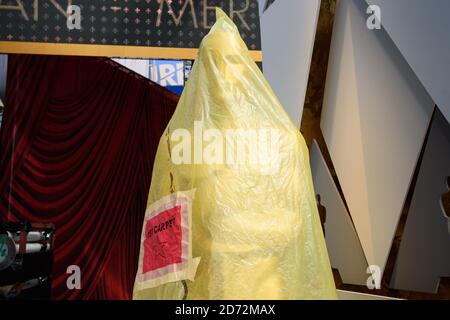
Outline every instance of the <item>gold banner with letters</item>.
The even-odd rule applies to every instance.
[[[200,42],[210,29],[215,18],[215,6],[220,7],[234,20],[251,54],[255,61],[262,61],[258,0],[152,0],[140,1],[110,0],[100,1],[78,0],[0,0],[0,53],[54,54],[59,55],[75,55],[144,58],[189,59],[195,59]]]

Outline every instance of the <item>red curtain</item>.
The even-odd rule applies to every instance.
[[[176,106],[179,97],[106,58],[17,55],[9,55],[8,78],[4,119],[0,134],[0,219],[5,220],[26,219],[33,222],[55,223],[56,227],[53,270],[52,295],[54,299],[130,299],[137,266],[141,228],[145,209],[154,157],[159,140]],[[78,265],[81,270],[82,290],[68,290],[66,284],[66,270],[69,265]]]

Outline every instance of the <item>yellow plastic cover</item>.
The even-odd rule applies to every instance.
[[[290,119],[258,67],[252,59],[234,24],[221,10],[217,9],[217,21],[201,44],[197,59],[176,110],[159,143],[148,200],[148,207],[166,197],[196,190],[192,200],[192,220],[189,226],[191,253],[187,261],[198,261],[189,265],[190,274],[175,277],[163,284],[146,286],[138,273],[134,290],[134,299],[336,299],[336,291],[318,212],[309,162],[308,150],[302,135]],[[146,247],[141,246],[140,264]],[[192,267],[197,270],[193,276]]]

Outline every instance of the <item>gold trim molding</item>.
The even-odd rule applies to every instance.
[[[198,49],[188,48],[155,47],[133,46],[109,45],[74,44],[62,43],[19,42],[9,41],[0,41],[0,53],[17,54],[37,54],[60,55],[87,56],[93,56],[116,57],[127,58],[182,59],[189,59],[194,60],[197,55]],[[262,50],[248,50],[251,56],[257,63],[262,61]]]

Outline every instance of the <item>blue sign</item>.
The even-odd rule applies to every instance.
[[[150,79],[155,82],[165,87],[176,86],[184,86],[184,61],[176,60],[152,60],[150,64]]]

